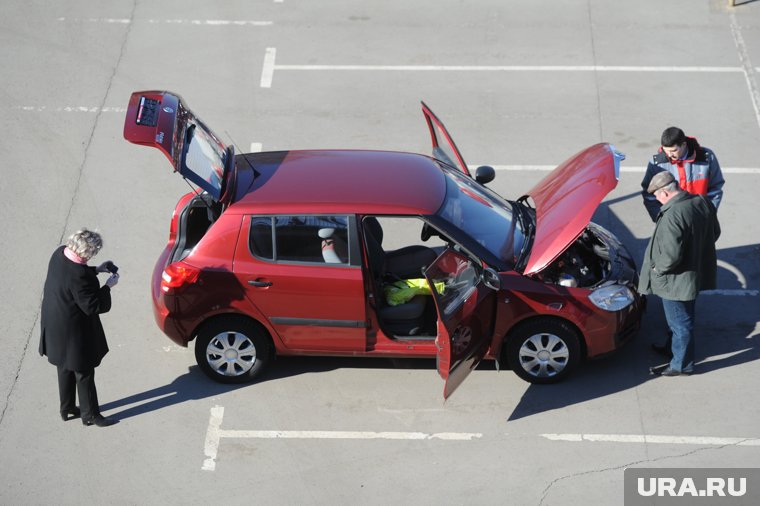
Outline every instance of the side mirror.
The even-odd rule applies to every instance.
[[[485,286],[493,290],[498,291],[500,290],[500,280],[499,276],[497,272],[491,268],[487,268],[483,270],[482,278]]]
[[[493,167],[489,166],[481,166],[476,169],[475,174],[475,180],[480,184],[484,185],[492,181],[495,177],[495,171]]]

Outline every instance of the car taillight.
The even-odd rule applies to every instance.
[[[162,275],[161,290],[166,293],[172,289],[176,289],[188,284],[196,282],[200,273],[200,269],[180,261],[169,264],[165,269]]]

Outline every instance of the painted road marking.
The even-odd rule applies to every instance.
[[[756,69],[752,67],[751,60],[738,23],[735,16],[735,12],[731,11],[729,16],[731,29],[735,43],[749,93],[753,106],[758,126],[760,126],[760,90],[755,75]]]
[[[540,434],[540,436],[552,441],[585,442],[639,443],[654,444],[682,444],[704,446],[725,446],[729,445],[738,446],[760,446],[760,438],[714,437],[671,436],[663,435],[651,435],[631,434],[627,435],[619,434]]]
[[[435,439],[455,441],[467,441],[480,438],[483,434],[473,433],[434,433],[430,434],[418,432],[379,432],[357,431],[278,431],[234,430],[222,430],[219,437],[238,438],[269,439],[359,439],[372,440],[376,439],[395,440],[430,440]]]
[[[439,433],[409,432],[330,431],[273,431],[251,430],[229,430],[221,428],[224,415],[224,407],[218,405],[211,407],[204,448],[204,459],[201,470],[215,471],[221,438],[240,439],[284,439],[363,440],[397,440],[418,441],[422,440],[461,441],[471,441],[489,439],[482,433],[443,432]],[[550,441],[571,442],[592,442],[684,445],[707,446],[745,446],[760,447],[760,438],[658,435],[634,434],[593,434],[571,433],[546,433],[537,435]],[[498,434],[500,438],[510,434]]]
[[[609,72],[680,73],[746,73],[746,69],[742,67],[696,66],[612,66],[584,65],[579,66],[557,65],[538,65],[534,66],[520,65],[497,65],[493,66],[473,65],[321,65],[275,64],[273,55],[270,61],[266,56],[275,52],[275,48],[267,48],[262,72],[261,87],[270,89],[274,70],[295,71],[384,71],[417,72],[443,71],[450,72]]]
[[[210,415],[204,447],[205,459],[202,466],[202,470],[215,471],[215,462],[218,452],[221,435],[220,434],[220,429],[223,418],[224,408],[220,406],[213,406],[210,411]]]
[[[466,433],[446,432],[438,433],[404,432],[336,431],[274,431],[252,430],[227,430],[221,429],[225,407],[215,406],[211,408],[204,449],[205,458],[201,470],[214,471],[221,438],[244,439],[306,439],[343,440],[405,440],[409,441],[430,440],[455,441],[471,441],[482,437],[482,433]]]
[[[260,87],[265,88],[271,88],[275,66],[276,48],[270,47],[266,49],[263,63],[260,83]]]
[[[143,20],[139,19],[135,20],[128,18],[71,18],[61,17],[56,20],[63,22],[86,22],[110,24],[127,24],[144,22],[150,24],[165,24],[207,26],[269,26],[273,25],[273,21],[235,20],[212,20],[208,19],[204,20],[194,19],[147,19]]]
[[[123,107],[102,107],[80,106],[51,107],[45,106],[14,106],[13,109],[28,112],[70,112],[81,113],[118,112],[123,113],[127,111],[127,108]]]
[[[324,65],[310,64],[306,65],[292,64],[288,65],[279,64],[274,66],[278,70],[305,71],[437,71],[492,72],[628,72],[699,73],[740,73],[745,70],[741,67],[705,66],[609,66],[587,65],[574,66],[568,65],[421,65]]]

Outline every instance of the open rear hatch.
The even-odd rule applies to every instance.
[[[180,96],[167,91],[142,91],[132,93],[129,103],[124,126],[124,138],[130,142],[157,148],[167,156],[176,172],[205,191],[213,199],[217,201],[228,200],[230,181],[234,174],[234,151],[232,146],[226,146],[185,104]]]

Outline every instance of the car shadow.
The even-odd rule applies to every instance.
[[[253,383],[231,384],[218,383],[205,376],[197,365],[189,366],[188,372],[176,378],[171,383],[116,400],[101,404],[100,408],[102,412],[124,409],[108,414],[109,418],[119,421],[169,407],[189,401],[199,400],[224,394],[244,388],[251,388],[261,383],[304,374],[328,372],[339,369],[411,369],[422,370],[429,369],[435,374],[435,359],[398,359],[374,357],[361,358],[351,357],[279,357],[262,376]]]
[[[649,381],[673,381],[649,374],[649,367],[667,364],[667,359],[653,351],[650,344],[664,344],[666,324],[660,301],[650,297],[650,303],[639,334],[631,343],[614,355],[597,360],[587,361],[573,374],[561,383],[550,385],[529,385],[507,420],[511,421],[585,402],[637,387]],[[748,315],[745,321],[729,322],[725,317],[727,308],[716,308],[715,297],[702,296],[697,303],[696,363],[694,375],[700,375],[760,359],[760,334],[755,329],[755,323],[748,320],[760,321],[760,310],[751,311],[755,316]],[[729,302],[716,302],[721,306],[733,303]]]
[[[289,356],[285,357],[278,357],[267,371],[257,383],[282,379],[303,374],[321,373],[341,369],[388,369],[431,370],[434,374],[436,370],[436,359],[414,358],[361,357],[328,357]]]
[[[760,265],[757,261],[760,245],[755,244],[741,247],[718,249],[718,291],[699,295],[696,308],[696,376],[760,359],[760,335],[757,325],[760,320],[760,306],[756,292],[760,285]],[[651,350],[651,343],[664,344],[666,337],[666,323],[660,298],[650,295],[639,335],[619,353],[597,360],[586,361],[576,372],[561,383],[552,385],[530,385],[526,390],[508,418],[509,421],[562,408],[633,388],[653,380],[665,380],[649,373],[649,367],[666,364],[668,360]],[[649,237],[637,238],[617,216],[611,206],[628,199],[641,197],[638,191],[602,203],[597,210],[593,221],[614,233],[628,249],[636,261],[639,269]],[[721,296],[729,291],[735,291],[733,295]]]

